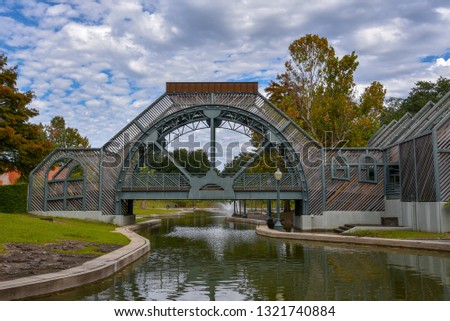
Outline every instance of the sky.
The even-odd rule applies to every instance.
[[[260,1],[252,0],[69,0],[40,1],[31,0],[0,0],[0,51],[8,57],[9,64],[18,66],[19,76],[18,87],[24,91],[31,90],[37,95],[31,105],[41,113],[32,122],[47,123],[56,115],[64,116],[68,126],[77,128],[82,135],[89,138],[92,147],[100,147],[165,92],[165,82],[184,81],[258,81],[260,92],[283,71],[290,43],[306,34],[317,34],[328,39],[339,57],[355,51],[360,64],[354,76],[360,91],[374,80],[381,82],[387,90],[387,96],[406,97],[416,81],[423,80],[435,81],[439,76],[450,77],[450,2],[446,0],[285,0]]]

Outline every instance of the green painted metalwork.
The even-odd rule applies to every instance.
[[[386,173],[385,182],[386,180],[385,189],[385,194],[388,199],[399,199],[401,194],[401,188],[400,173],[399,166],[397,165],[390,165],[386,167]]]
[[[102,149],[100,152],[98,167],[99,165],[99,191],[102,191],[103,189],[103,166],[102,166],[104,154]],[[103,193],[100,192],[99,194],[98,207],[98,211],[101,211],[103,202],[102,197]]]
[[[450,178],[450,93],[435,104],[429,102],[414,116],[406,115],[401,119],[381,128],[370,140],[370,148],[324,148],[259,93],[248,89],[243,92],[231,92],[229,88],[248,88],[222,83],[214,86],[219,92],[171,91],[164,94],[135,118],[100,149],[75,149],[55,150],[31,172],[28,207],[30,211],[80,210],[92,211],[99,210],[106,215],[127,213],[132,199],[224,199],[237,200],[260,199],[277,200],[276,185],[272,173],[249,174],[246,169],[268,148],[276,148],[283,157],[287,170],[280,183],[280,198],[296,200],[301,206],[301,214],[320,215],[324,210],[341,211],[379,211],[384,209],[384,196],[397,193],[398,185],[389,184],[393,171],[393,166],[399,166],[402,201],[410,201],[413,195],[420,201],[438,201],[450,197],[450,188],[446,185]],[[139,168],[144,164],[146,151],[153,149],[169,156],[166,145],[181,135],[200,129],[210,128],[210,171],[200,175],[190,173],[173,159],[181,174],[139,173]],[[218,128],[238,131],[248,136],[255,132],[264,137],[265,141],[248,162],[233,176],[224,176],[217,173],[216,137]],[[85,173],[84,180],[70,178],[70,170],[78,163]],[[52,178],[47,177],[50,169],[60,159],[69,159]],[[341,154],[345,160],[346,166],[336,163]],[[206,83],[202,88],[209,88]]]
[[[413,163],[414,169],[413,168],[414,177],[414,181],[415,185],[414,187],[415,193],[412,197],[412,200],[415,201],[418,199],[418,188],[417,169],[417,157],[416,142],[416,138],[412,139],[413,153]]]
[[[273,190],[276,182],[275,178],[273,177],[273,173],[246,173],[239,176],[234,182],[233,188],[237,191],[243,191],[247,190],[256,191],[269,191]],[[280,186],[281,190],[286,191],[301,191],[302,187],[298,181],[296,174],[292,173],[284,173],[280,181]]]
[[[172,158],[172,160],[189,181],[190,187],[188,197],[190,199],[234,199],[236,196],[233,184],[237,177],[241,175],[252,162],[248,162],[238,173],[234,178],[220,176],[214,171],[215,156],[213,152],[215,149],[215,132],[216,126],[220,126],[224,121],[232,121],[249,127],[257,132],[265,135],[269,133],[276,138],[279,145],[288,143],[285,138],[279,137],[281,134],[273,134],[277,130],[267,122],[265,122],[257,116],[230,106],[207,105],[190,107],[166,117],[141,136],[135,145],[144,142],[153,144],[169,156],[168,152],[165,149],[160,143],[169,132],[193,122],[206,121],[210,127],[210,139],[211,143],[210,148],[211,169],[206,175],[198,177],[189,173]],[[294,165],[288,166],[292,171],[297,172],[297,177],[304,177],[298,181],[302,188],[293,189],[301,192],[294,199],[304,199],[303,193],[306,189],[304,174],[301,168],[301,161],[296,161]],[[122,170],[120,175],[117,195],[117,199],[123,198],[121,195],[123,178],[127,171]],[[137,152],[137,148],[132,147],[125,159],[132,159]],[[295,155],[295,151],[291,147],[290,153]],[[262,153],[264,148],[257,153],[257,157]],[[269,146],[270,141],[263,146]],[[120,208],[116,207],[116,214]],[[128,195],[131,190],[127,190]]]
[[[265,144],[260,148],[256,151],[256,152],[241,168],[233,177],[235,180],[241,176],[245,171],[257,158],[261,156],[262,152],[263,154],[271,144],[271,143],[268,139]]]
[[[358,171],[358,178],[360,182],[370,183],[377,184],[378,182],[378,176],[377,169],[378,171],[377,161],[373,156],[368,154],[364,154],[359,158]]]
[[[189,190],[190,188],[189,182],[184,175],[180,174],[166,174],[156,173],[152,174],[148,173],[132,173],[126,175],[122,187],[122,191],[174,191]]]
[[[321,152],[321,166],[320,164],[321,172],[321,182],[322,196],[321,194],[322,200],[322,212],[326,211],[327,205],[327,199],[326,180],[326,170],[325,165],[327,157],[326,156],[326,149],[322,147]]]
[[[433,169],[435,177],[435,185],[436,201],[442,201],[441,194],[441,189],[440,174],[439,163],[438,148],[437,135],[436,131],[433,131],[432,134],[433,154]]]
[[[48,211],[48,204],[53,201],[62,203],[62,210],[64,211],[68,210],[68,200],[81,200],[81,210],[86,210],[86,181],[87,173],[85,167],[75,159],[71,158],[59,158],[54,161],[47,169],[45,173],[44,211]],[[77,166],[81,167],[83,172],[83,176],[79,178],[72,178],[70,177],[73,171]],[[65,160],[68,162],[60,165],[60,169],[49,179],[49,175],[50,171],[55,165],[60,163]],[[58,179],[58,176],[62,174],[64,171],[68,171],[62,178]]]
[[[331,177],[332,179],[345,180],[349,180],[350,178],[349,162],[347,157],[344,155],[337,154],[332,158],[331,171]]]

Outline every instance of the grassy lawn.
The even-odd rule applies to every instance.
[[[128,238],[118,233],[111,233],[115,230],[116,226],[103,223],[61,218],[53,218],[54,221],[44,220],[37,216],[26,214],[12,214],[0,213],[0,254],[5,252],[4,243],[25,243],[38,244],[55,243],[67,240],[109,244],[124,245],[129,243]]]
[[[434,233],[414,231],[386,230],[362,230],[347,234],[345,235],[350,235],[362,237],[374,237],[383,238],[404,239],[450,239],[450,233]]]

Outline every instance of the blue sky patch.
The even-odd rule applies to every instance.
[[[442,58],[446,60],[448,60],[450,57],[450,50],[448,50],[448,51],[441,55],[431,55],[423,57],[420,58],[420,62],[426,63],[435,62],[438,58]]]

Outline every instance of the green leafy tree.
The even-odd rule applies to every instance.
[[[356,109],[356,116],[353,121],[352,126],[352,131],[350,135],[352,138],[352,147],[361,147],[366,145],[368,140],[369,140],[382,124],[383,117],[385,117],[385,108],[384,103],[386,91],[382,84],[375,81],[370,86],[365,89],[360,98],[359,103]]]
[[[266,89],[270,100],[294,120],[314,138],[326,146],[334,145],[342,141],[347,141],[349,146],[360,146],[366,144],[372,130],[355,133],[355,128],[364,124],[370,127],[375,126],[380,120],[385,92],[380,83],[375,82],[364,91],[363,97],[359,104],[355,96],[356,86],[353,75],[358,65],[356,52],[345,55],[341,58],[336,57],[335,51],[326,38],[308,34],[292,42],[289,48],[289,58],[285,63],[285,72],[277,76],[277,81],[271,81]],[[377,97],[368,97],[373,93]],[[333,139],[329,139],[331,131]],[[371,102],[375,106],[368,106]]]
[[[429,101],[436,102],[442,98],[446,94],[450,91],[450,79],[442,77],[439,77],[436,82],[426,81],[420,81],[416,82],[414,87],[411,90],[407,98],[403,102],[401,108],[405,113],[409,112],[414,115],[417,112]]]
[[[22,92],[17,88],[17,76],[18,78],[17,66],[13,67],[8,67],[7,57],[3,54],[0,54],[0,173],[16,170],[21,174],[23,180],[27,180],[30,172],[43,158],[52,148],[51,143],[45,139],[45,136],[41,125],[31,124],[29,120],[38,114],[38,110],[28,107],[34,97],[32,91]]]
[[[207,153],[203,150],[199,149],[191,151],[182,148],[170,152],[171,157],[180,165],[185,168],[189,172],[195,174],[208,172],[210,168],[210,164]],[[161,173],[178,173],[180,172],[177,166],[170,159],[167,155],[159,152],[154,152],[148,159],[148,167],[141,168],[141,172],[148,172],[152,173],[156,172]]]
[[[400,119],[405,113],[401,108],[402,105],[404,100],[403,98],[393,97],[387,97],[385,101],[385,113],[381,120],[382,125],[383,124],[389,124],[392,120],[396,119]]]
[[[416,113],[425,105],[430,101],[435,103],[441,99],[446,94],[450,91],[450,79],[440,76],[435,82],[429,81],[417,81],[414,86],[410,91],[406,99],[392,97],[387,100],[388,105],[387,114],[383,122],[386,124],[395,119],[399,119],[408,112],[412,114],[412,115]]]
[[[46,137],[53,145],[56,148],[86,148],[90,147],[88,137],[82,137],[77,129],[69,127],[66,127],[65,121],[62,116],[55,116],[51,121],[49,125],[44,126]]]
[[[233,175],[237,173],[252,157],[255,154],[248,152],[241,152],[239,155],[235,156],[232,160],[225,164],[223,170],[220,172],[225,175]]]

